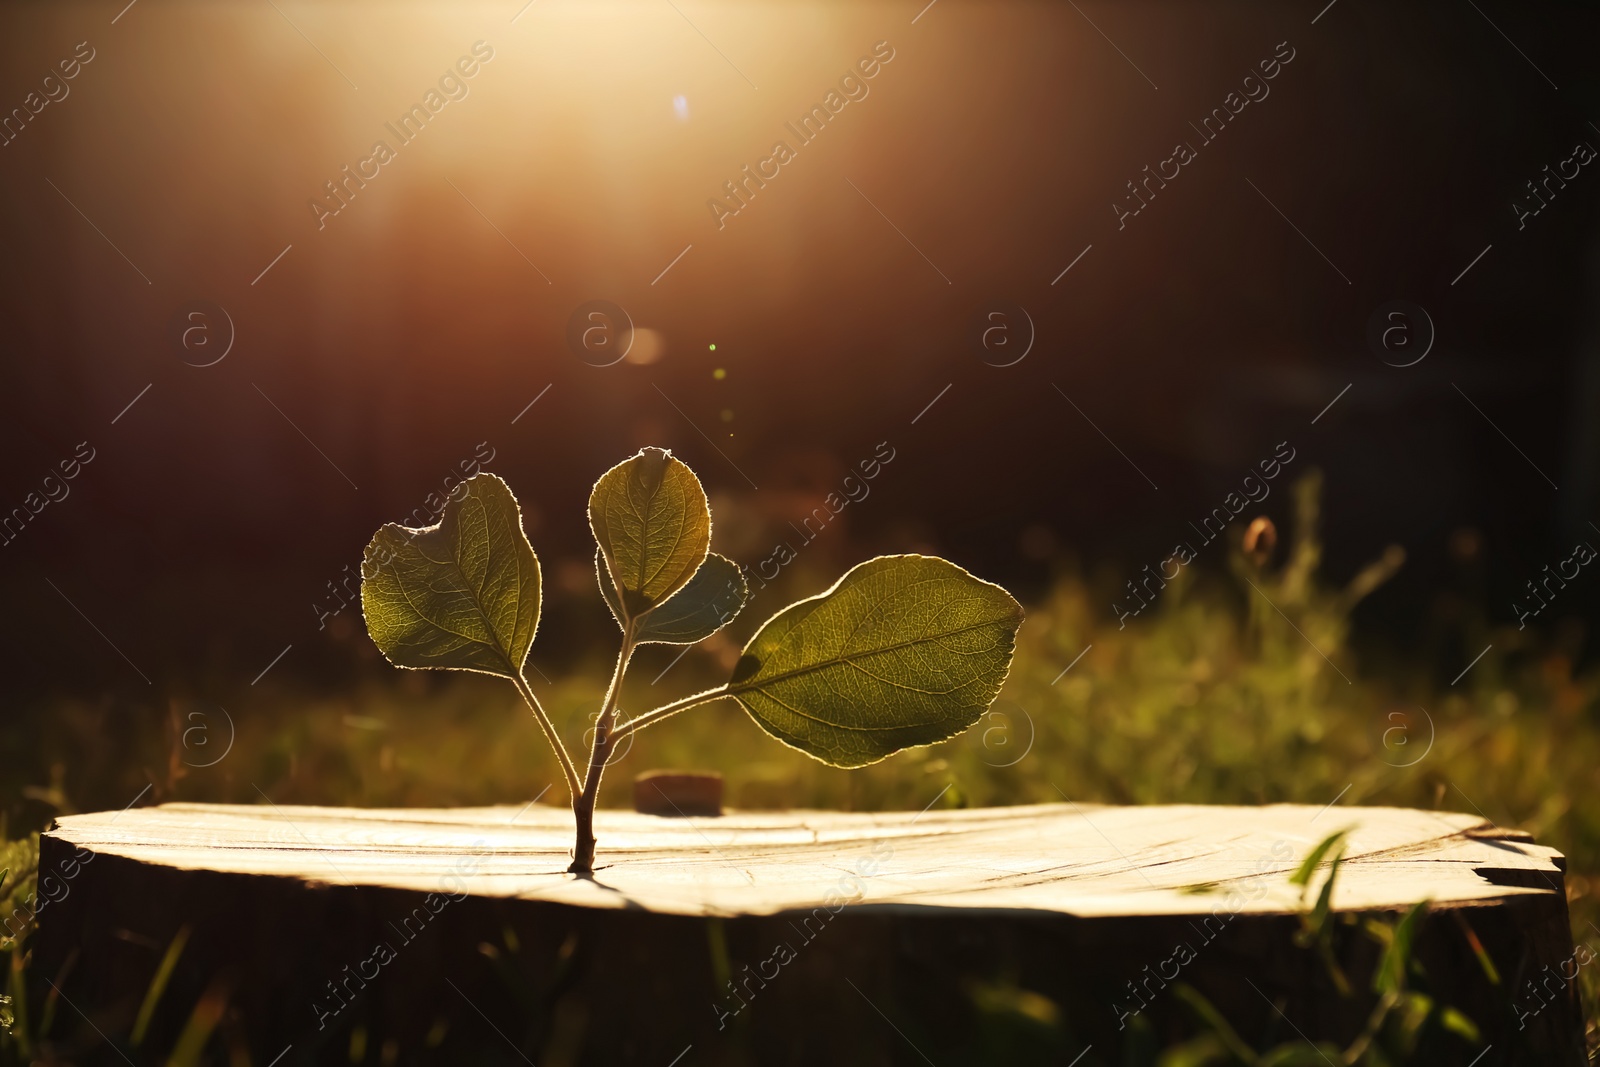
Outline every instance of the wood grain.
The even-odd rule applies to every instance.
[[[346,1063],[357,1026],[418,1056],[443,1032],[445,1044],[416,1062],[728,1065],[796,1063],[1122,1062],[1155,1037],[1169,1044],[1198,1033],[1193,1015],[1171,984],[1192,985],[1240,1032],[1266,1045],[1300,1036],[1345,1046],[1359,1034],[1376,1002],[1368,986],[1380,947],[1355,924],[1337,923],[1332,947],[1356,987],[1342,997],[1313,950],[1298,944],[1300,895],[1287,876],[1328,833],[1349,829],[1348,858],[1337,879],[1333,905],[1344,912],[1399,909],[1432,900],[1414,947],[1430,991],[1480,1025],[1481,1041],[1448,1043],[1428,1062],[1450,1067],[1585,1063],[1583,1020],[1575,983],[1551,979],[1575,960],[1559,854],[1474,815],[1384,808],[1041,805],[1000,809],[879,813],[797,812],[666,818],[621,811],[598,812],[599,866],[592,879],[564,873],[574,828],[569,810],[534,805],[450,810],[363,810],[267,804],[183,804],[65,817],[41,841],[41,876],[54,878],[33,949],[38,1003],[56,986],[97,1024],[57,1022],[87,1048],[126,1033],[165,946],[186,930],[187,944],[152,1026],[152,1048],[177,1040],[191,1007],[216,982],[228,983],[233,1033],[257,1064]],[[987,998],[1014,982],[1057,1020],[1029,1055],[1006,1044]],[[1194,954],[1175,979],[1170,971],[1180,945]],[[1504,977],[1490,982],[1481,957]],[[794,953],[773,978],[773,960]],[[373,960],[395,954],[373,977]]]
[[[1334,906],[1341,910],[1393,909],[1427,898],[1439,905],[1481,903],[1523,894],[1560,893],[1563,861],[1557,852],[1473,815],[1392,808],[1044,805],[1012,808],[886,813],[732,813],[719,818],[666,818],[619,811],[598,812],[599,862],[593,880],[563,873],[572,839],[572,813],[552,807],[374,810],[267,805],[166,804],[155,808],[63,817],[51,835],[84,849],[174,868],[290,878],[306,882],[436,891],[460,878],[473,895],[686,915],[764,915],[837,903],[839,897],[876,906],[1039,910],[1085,917],[1206,914],[1223,903],[1240,914],[1282,914],[1297,910],[1300,894],[1286,878],[1320,839],[1337,829],[1349,829],[1347,860],[1335,887]]]

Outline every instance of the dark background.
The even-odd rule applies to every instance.
[[[1101,575],[1108,592],[1170,547],[1283,440],[1298,451],[1289,473],[1323,469],[1328,572],[1345,578],[1392,543],[1408,550],[1406,569],[1360,609],[1361,638],[1374,660],[1415,649],[1442,590],[1463,590],[1504,622],[1522,585],[1585,538],[1597,543],[1597,164],[1591,164],[1519,232],[1512,202],[1581,140],[1600,149],[1593,5],[1352,1],[1262,4],[867,4],[533,4],[191,4],[10,4],[0,15],[0,108],[14,108],[82,40],[97,56],[0,156],[1,509],[15,508],[83,440],[97,458],[0,553],[1,639],[13,707],[44,691],[114,692],[139,700],[186,688],[224,702],[291,644],[277,671],[333,677],[340,662],[312,608],[381,523],[409,516],[483,440],[521,499],[552,591],[537,660],[559,661],[603,618],[597,595],[575,578],[593,553],[582,510],[593,478],[643,444],[667,445],[696,468],[713,497],[719,547],[750,567],[882,440],[897,456],[827,537],[841,561],[929,546],[1031,598],[1063,567]],[[882,39],[896,55],[832,124],[719,232],[705,203]],[[320,232],[307,203],[480,38],[496,52],[455,100]],[[1146,164],[1154,165],[1284,40],[1296,59],[1140,214],[1119,231],[1111,205]],[[653,333],[654,363],[588,366],[564,340],[575,307],[610,299]],[[1368,317],[1396,298],[1423,305],[1438,330],[1430,355],[1411,368],[1387,367],[1366,344]],[[186,366],[171,326],[199,298],[225,307],[237,340],[218,365]],[[994,303],[1026,307],[1038,340],[1016,366],[985,365],[972,326]],[[1595,582],[1586,572],[1537,624],[1556,627],[1593,607]],[[1257,512],[1287,515],[1287,478]]]

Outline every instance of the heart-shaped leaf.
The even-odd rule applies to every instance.
[[[603,474],[594,486],[589,503],[590,524],[606,565],[604,570],[611,579],[624,623],[661,604],[691,580],[705,559],[709,549],[711,522],[706,496],[695,474],[663,448],[647,448]]]
[[[640,617],[636,626],[635,643],[695,644],[714,633],[739,613],[748,597],[748,586],[738,565],[718,553],[708,553],[704,562],[688,583],[661,604]],[[603,558],[597,552],[596,565],[598,582],[609,607],[620,624],[625,620],[613,586],[606,572]]]
[[[904,748],[929,744],[954,736],[974,724],[997,695],[1006,676],[1023,614],[1021,606],[1001,587],[978,579],[954,564],[936,557],[906,555],[875,558],[848,571],[829,591],[791,606],[764,624],[747,645],[727,688],[762,728],[780,740],[836,767],[857,767],[876,762]]]
[[[420,530],[389,523],[381,528],[367,547],[362,569],[362,604],[368,630],[376,645],[392,663],[400,667],[461,669],[517,678],[536,632],[540,606],[540,572],[536,557],[522,529],[519,505],[506,483],[493,474],[480,473],[453,490],[437,524]]]

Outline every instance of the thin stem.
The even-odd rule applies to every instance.
[[[709,690],[680,699],[632,719],[618,726],[611,734],[612,742],[619,741],[645,726],[649,726],[681,711],[731,695],[729,685],[724,684]]]
[[[597,721],[596,746],[597,748],[601,737],[599,726],[603,722],[608,739],[614,741],[610,736],[612,723],[620,696],[622,682],[635,648],[632,621],[624,630],[622,643],[612,677]],[[592,766],[590,774],[596,773]]]
[[[573,807],[576,827],[575,843],[572,862],[568,869],[570,873],[587,874],[591,872],[596,841],[593,832],[593,815],[604,770],[610,759],[615,741],[611,731],[623,679],[635,647],[633,620],[624,626],[622,643],[612,678],[596,721],[588,771],[581,794],[575,796]]]
[[[561,764],[574,804],[582,792],[582,786],[574,764],[548,716],[526,682],[519,674],[512,677],[513,683],[528,704],[540,726],[556,753]]]

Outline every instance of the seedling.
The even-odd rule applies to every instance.
[[[597,543],[596,579],[623,635],[616,665],[597,717],[587,772],[582,777],[521,671],[537,630],[541,593],[539,563],[524,533],[516,498],[500,477],[482,472],[455,488],[437,524],[419,530],[388,523],[373,537],[363,561],[362,603],[369,634],[386,657],[398,667],[469,670],[507,678],[521,694],[559,759],[572,800],[577,833],[569,872],[591,873],[594,855],[593,815],[604,769],[622,740],[677,713],[732,697],[775,739],[841,769],[866,766],[903,749],[946,740],[973,725],[995,699],[1008,671],[1023,613],[1008,592],[941,558],[917,555],[880,556],[850,569],[828,591],[784,608],[760,627],[745,647],[728,682],[618,723],[618,698],[633,652],[644,643],[694,645],[728,624],[749,598],[739,566],[710,550],[711,518],[705,493],[692,470],[665,450],[649,447],[603,474],[590,493],[589,522]]]

